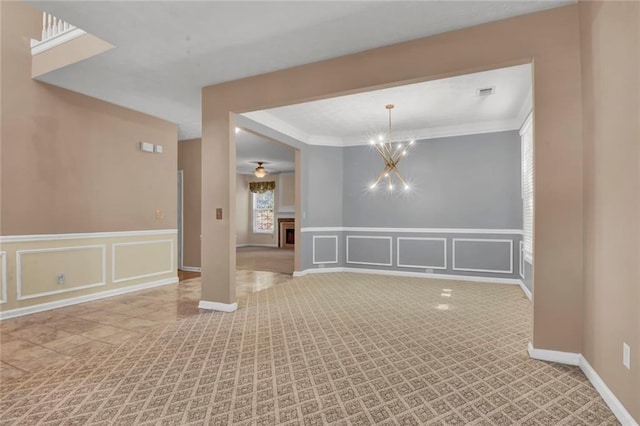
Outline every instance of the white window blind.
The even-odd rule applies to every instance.
[[[274,191],[272,190],[264,193],[252,193],[253,199],[253,233],[274,233]]]
[[[521,161],[523,214],[523,246],[525,257],[531,259],[533,252],[533,231],[534,209],[534,182],[533,175],[534,171],[533,154],[533,136],[532,115],[530,114],[525,121],[520,131],[521,141]]]

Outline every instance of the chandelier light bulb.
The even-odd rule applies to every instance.
[[[411,140],[409,143],[409,145],[413,145],[415,142],[415,140]]]
[[[390,183],[388,187],[391,192],[393,189],[393,185],[391,184]]]
[[[374,143],[375,145],[375,140],[373,139],[371,139],[370,138],[369,143],[373,145]]]
[[[374,183],[370,185],[370,189],[375,189],[376,187],[376,183]]]
[[[387,173],[385,173],[384,176],[387,177],[390,175]]]
[[[381,134],[378,136],[378,139],[381,143],[384,139],[384,135]]]
[[[408,153],[407,152],[405,149],[402,153],[403,157],[404,156]]]
[[[410,189],[409,185],[406,185],[405,183],[404,188],[404,189],[408,191]]]

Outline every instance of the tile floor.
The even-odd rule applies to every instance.
[[[97,352],[102,349],[118,345],[132,338],[137,337],[176,321],[190,317],[199,313],[200,287],[199,273],[179,271],[180,283],[76,305],[7,320],[0,322],[0,380],[18,378],[27,373],[31,373],[58,362]],[[238,296],[268,288],[291,279],[290,275],[270,272],[238,271],[236,278]]]

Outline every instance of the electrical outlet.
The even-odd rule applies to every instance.
[[[64,284],[65,280],[65,274],[63,273],[58,273],[57,276],[57,283],[60,284]]]
[[[631,360],[630,351],[630,347],[627,343],[623,342],[623,365],[628,369],[630,369],[630,358]]]
[[[162,220],[164,219],[164,215],[160,209],[157,209],[155,213],[155,216],[156,220]]]

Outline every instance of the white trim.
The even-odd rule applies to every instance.
[[[338,264],[338,235],[314,235],[312,238],[312,264]],[[326,261],[320,262],[316,261],[316,239],[335,239],[335,261]]]
[[[85,31],[78,28],[73,28],[73,29],[60,33],[53,37],[43,41],[31,40],[31,52],[32,56],[34,56],[45,51],[70,41],[86,34]]]
[[[348,235],[346,238],[346,263],[353,264],[359,264],[377,266],[393,266],[393,258],[392,254],[393,248],[393,238],[390,236],[359,236]],[[389,263],[364,262],[358,261],[349,261],[349,239],[389,239]]]
[[[638,424],[615,395],[608,387],[582,354],[580,355],[579,366],[583,372],[614,414],[620,423],[624,426],[638,426]]]
[[[492,273],[496,273],[513,274],[513,240],[499,239],[483,239],[453,238],[452,241],[452,270],[458,271],[475,272]],[[508,271],[506,270],[476,269],[478,268],[462,268],[456,267],[456,241],[477,242],[499,242],[508,243],[510,248],[509,252],[510,258],[510,266]]]
[[[397,259],[396,263],[397,267],[419,268],[426,269],[426,268],[433,269],[447,270],[447,238],[435,238],[413,237],[397,237]],[[400,263],[400,244],[401,240],[411,240],[434,241],[442,241],[444,254],[443,259],[444,263],[443,266],[419,265],[406,265]]]
[[[534,348],[531,342],[529,342],[527,347],[530,358],[537,359],[537,360],[555,362],[570,365],[577,366],[581,363],[579,359],[581,355],[577,353],[566,352],[551,350]]]
[[[177,235],[178,235],[178,250],[179,254],[177,267],[180,269],[183,267],[184,261],[184,170],[178,170],[179,193],[180,198],[179,201],[179,217],[180,221],[178,225],[179,227]]]
[[[174,272],[174,245],[173,240],[151,240],[147,241],[140,241],[120,243],[113,243],[112,246],[112,283],[116,283],[155,276],[161,275]],[[170,243],[170,262],[169,269],[162,271],[146,274],[115,279],[116,275],[116,248],[120,246],[142,245],[157,244],[159,243]]]
[[[446,280],[465,281],[483,283],[496,284],[519,285],[521,280],[508,278],[483,277],[462,275],[431,273],[421,273],[417,272],[377,269],[373,269],[353,267],[337,267],[333,268],[312,268],[301,271],[297,271],[293,273],[293,277],[301,277],[306,275],[326,273],[337,273],[342,272],[394,276],[438,279]]]
[[[179,268],[180,270],[188,272],[201,272],[201,267],[200,267],[182,266],[182,268]]]
[[[39,249],[29,249],[16,251],[16,264],[17,300],[25,300],[63,293],[106,285],[106,244],[100,244],[98,245],[75,246],[67,247],[62,247]],[[22,294],[22,256],[35,253],[41,253],[65,251],[72,251],[86,249],[94,249],[96,248],[100,248],[102,253],[102,278],[101,282],[94,283],[38,293],[31,294],[24,296]]]
[[[532,294],[523,281],[520,281],[519,284],[520,287],[529,300],[532,300]]]
[[[520,240],[519,243],[519,273],[520,277],[524,280],[525,278],[525,274],[524,255],[524,250],[523,248],[524,244],[522,240]]]
[[[350,268],[338,267],[333,267],[329,268],[312,268],[300,271],[293,271],[293,277],[300,277],[312,274],[332,273],[343,272],[347,272]]]
[[[524,255],[523,255],[525,262],[526,260],[529,264],[533,265],[533,256],[531,252],[524,250],[523,251]]]
[[[585,375],[622,425],[623,426],[638,426],[638,424],[624,406],[592,367],[587,360],[582,354],[549,350],[539,349],[534,348],[531,342],[528,345],[528,353],[531,358],[540,360],[560,363],[575,366],[579,366]]]
[[[236,248],[247,247],[263,247],[278,248],[278,245],[276,244],[256,244],[248,243],[245,243],[241,244],[236,244]]]
[[[198,307],[200,309],[213,310],[215,311],[228,312],[228,313],[236,311],[238,307],[237,303],[226,304],[226,303],[215,302],[200,300]]]
[[[96,238],[109,238],[132,237],[147,236],[154,235],[177,234],[177,229],[162,229],[160,230],[126,231],[104,232],[80,233],[52,234],[15,235],[5,236],[0,236],[0,243],[32,242],[37,241],[51,241]]]
[[[31,306],[4,311],[0,311],[0,320],[12,318],[35,313],[59,308],[82,303],[133,292],[176,283],[178,282],[178,277],[167,278],[167,279],[139,284],[131,286],[114,289],[91,294],[74,297],[56,301],[39,304]]]
[[[312,232],[373,232],[396,233],[429,233],[448,234],[452,233],[471,234],[485,234],[496,235],[500,234],[515,235],[522,235],[523,231],[518,229],[475,229],[453,228],[396,228],[374,227],[304,227],[299,231],[303,233]]]
[[[0,251],[1,262],[2,268],[2,272],[0,292],[0,304],[6,303],[8,298],[7,289],[7,260],[6,262],[7,255],[5,251]]]

